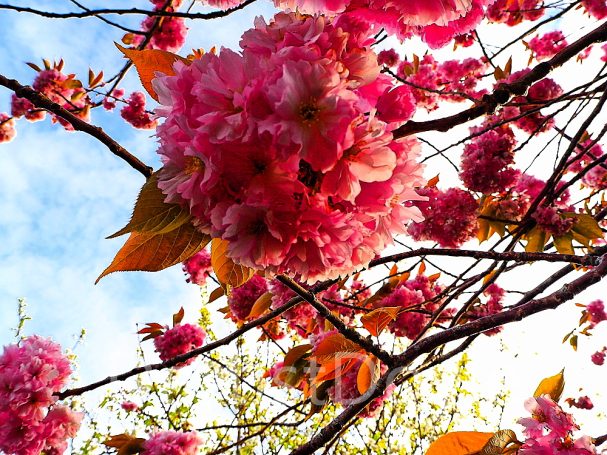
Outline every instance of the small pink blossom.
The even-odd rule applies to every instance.
[[[12,141],[11,140],[15,137],[16,133],[14,126],[15,126],[15,122],[13,118],[9,115],[5,113],[0,113],[0,143]]]
[[[122,118],[132,125],[134,127],[140,129],[154,129],[157,125],[157,121],[153,119],[145,110],[145,96],[143,92],[132,92],[127,101],[127,105],[122,108],[120,112]]]
[[[143,455],[195,455],[199,453],[199,447],[202,443],[202,439],[194,432],[179,432],[170,430],[156,433],[143,443]]]
[[[154,338],[154,344],[156,352],[158,352],[161,360],[166,361],[171,359],[177,356],[191,351],[201,346],[206,338],[206,334],[203,329],[196,325],[188,324],[178,324],[161,335]],[[181,368],[194,362],[195,356],[183,362],[179,363],[175,368]]]
[[[129,412],[135,411],[139,409],[139,405],[131,401],[123,401],[125,402],[121,403],[121,408],[126,411]]]
[[[212,271],[211,258],[210,254],[205,248],[184,262],[182,268],[184,272],[188,274],[187,282],[190,282],[200,286],[204,286],[208,277]]]

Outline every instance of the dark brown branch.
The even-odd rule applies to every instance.
[[[555,309],[589,287],[603,279],[607,274],[607,259],[604,255],[599,266],[546,297],[531,301],[521,306],[496,314],[484,317],[469,323],[451,328],[426,338],[411,346],[402,354],[397,357],[396,365],[387,372],[379,379],[377,384],[362,397],[361,401],[348,406],[345,410],[307,442],[291,453],[291,455],[307,455],[312,454],[331,440],[333,435],[354,418],[375,398],[380,396],[389,384],[394,382],[398,373],[422,354],[430,352],[436,348],[452,341],[473,336],[487,330],[509,323],[521,320],[527,317],[549,309]]]
[[[75,130],[84,132],[95,138],[108,147],[111,152],[128,163],[132,167],[138,171],[147,178],[152,174],[153,169],[138,159],[108,135],[99,127],[86,122],[47,98],[47,97],[28,86],[23,86],[17,81],[0,75],[0,85],[8,88],[14,92],[17,96],[28,100],[38,108],[44,109],[69,122]]]
[[[499,85],[492,94],[488,94],[483,97],[479,104],[471,108],[450,116],[427,121],[409,121],[394,131],[394,137],[399,138],[426,131],[438,131],[445,132],[456,126],[467,122],[492,112],[500,105],[507,103],[512,96],[524,95],[530,86],[548,75],[551,71],[567,62],[590,45],[599,42],[607,41],[607,22],[600,26],[565,48],[549,60],[538,64],[528,73],[513,83],[504,83]]]
[[[237,6],[226,10],[215,11],[208,13],[198,13],[171,11],[153,11],[139,8],[121,9],[115,9],[109,8],[62,13],[49,12],[32,8],[13,5],[0,4],[0,9],[29,13],[48,18],[62,19],[96,17],[102,15],[133,15],[131,14],[148,16],[171,17],[179,17],[191,19],[213,19],[225,17],[236,11],[243,9],[247,6],[255,2],[257,0],[247,0]]]
[[[424,256],[438,256],[465,257],[473,259],[485,259],[499,261],[534,262],[538,261],[553,262],[564,262],[589,266],[598,264],[601,260],[597,256],[591,255],[580,256],[567,254],[532,252],[505,252],[487,251],[444,249],[421,248],[415,250],[399,253],[374,260],[370,262],[369,267],[395,262],[410,258]]]
[[[281,275],[276,278],[313,307],[320,315],[326,319],[344,336],[362,347],[368,352],[373,354],[384,363],[390,366],[393,362],[392,356],[375,344],[369,339],[364,337],[355,330],[347,326],[342,320],[337,317],[324,305],[316,299],[315,293],[307,290],[288,277]]]

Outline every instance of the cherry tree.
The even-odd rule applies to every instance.
[[[70,0],[68,10],[55,11],[14,4],[0,4],[3,14],[29,14],[52,20],[95,18],[121,35],[121,43],[99,43],[125,58],[124,67],[71,75],[68,60],[28,62],[36,76],[21,82],[0,74],[0,85],[13,92],[10,104],[0,116],[0,142],[14,141],[21,122],[50,121],[75,134],[87,134],[145,178],[128,223],[109,237],[129,236],[97,280],[100,287],[114,272],[159,271],[180,264],[192,286],[201,286],[203,306],[199,320],[174,307],[171,324],[155,321],[139,327],[141,365],[90,384],[70,384],[74,359],[53,341],[36,335],[20,337],[27,316],[21,311],[17,343],[6,346],[0,360],[0,450],[8,454],[65,454],[70,439],[86,433],[71,449],[75,454],[114,449],[118,454],[323,453],[532,454],[597,454],[607,437],[587,434],[575,421],[571,411],[594,408],[589,396],[562,398],[565,373],[548,376],[529,391],[518,433],[495,422],[491,432],[452,432],[454,417],[466,421],[458,400],[468,394],[465,350],[500,333],[504,325],[577,302],[580,322],[563,319],[560,328],[573,349],[607,317],[602,299],[578,304],[578,295],[603,280],[607,272],[605,231],[607,172],[604,150],[607,54],[607,3],[603,0],[433,0],[405,2],[374,0],[274,0],[275,16],[257,18],[241,36],[238,48],[183,49],[188,30],[256,6],[262,0],[186,2],[179,0],[152,0],[148,7],[95,8]],[[154,170],[95,123],[95,113],[104,110],[122,118],[130,127],[151,131],[162,166]],[[233,414],[234,419],[197,427],[210,396]],[[87,405],[106,410],[123,424],[122,433],[107,429],[87,409]],[[440,405],[424,387],[426,379],[437,390],[446,379],[456,386]],[[597,352],[585,361],[603,366],[607,347],[593,339]],[[128,94],[121,84],[136,72],[142,89]],[[95,406],[85,396],[107,386],[115,387]],[[392,442],[405,427],[416,433],[408,445]],[[444,362],[460,358],[456,373],[445,373]],[[160,359],[150,362],[143,351],[153,349]],[[159,371],[163,379],[148,381],[143,376]],[[185,374],[198,375],[199,381],[181,381]],[[483,416],[475,401],[469,415]],[[140,19],[137,29],[125,18]],[[503,407],[504,394],[493,405]]]

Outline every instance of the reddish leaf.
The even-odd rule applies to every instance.
[[[291,366],[296,362],[302,358],[314,347],[310,344],[305,344],[303,345],[295,346],[287,353],[284,359],[283,367],[287,367]]]
[[[173,315],[172,319],[173,321],[173,326],[175,326],[181,323],[184,317],[184,310],[182,306],[179,311]]]
[[[361,322],[371,335],[377,336],[393,321],[397,318],[403,307],[381,307],[366,314],[361,317]]]
[[[212,240],[211,253],[211,263],[216,276],[220,283],[233,287],[239,287],[248,281],[256,272],[252,269],[235,263],[227,256],[228,246],[228,242],[218,238]]]
[[[168,204],[164,202],[165,196],[158,187],[158,173],[156,172],[150,177],[142,187],[140,191],[129,223],[122,229],[107,238],[117,237],[130,232],[146,232],[160,234],[167,233],[182,226],[190,220],[191,216],[188,210],[176,204]]]
[[[143,233],[132,233],[115,257],[111,264],[107,267],[97,279],[95,283],[108,274],[119,271],[159,271],[181,262],[192,256],[206,246],[210,239],[207,235],[203,234],[190,223],[186,223],[177,229],[165,234]]]
[[[132,61],[136,68],[143,86],[153,99],[158,100],[157,95],[152,86],[152,81],[156,76],[156,72],[162,73],[170,77],[175,74],[173,66],[176,61],[180,61],[188,65],[192,62],[178,55],[166,51],[147,49],[141,50],[125,48],[117,43],[114,43],[117,47],[126,57]]]
[[[452,432],[442,436],[432,443],[426,453],[426,455],[471,455],[480,452],[495,433],[467,432]]]

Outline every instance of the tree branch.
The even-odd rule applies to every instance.
[[[103,8],[105,9],[88,10],[75,12],[61,13],[49,12],[28,7],[4,4],[0,4],[0,9],[29,13],[48,18],[63,19],[96,17],[102,15],[107,15],[111,14],[118,15],[129,15],[133,14],[140,15],[166,17],[180,17],[190,19],[213,19],[225,17],[236,11],[243,9],[247,6],[255,2],[257,0],[245,0],[243,3],[230,9],[215,11],[208,13],[196,13],[172,11],[153,11],[139,8],[121,9]]]
[[[426,131],[438,131],[445,132],[456,126],[467,122],[492,112],[500,105],[507,103],[512,96],[524,95],[530,86],[548,75],[551,71],[565,63],[587,47],[594,43],[607,41],[607,22],[600,26],[575,42],[566,47],[549,60],[538,64],[528,73],[515,82],[499,84],[492,94],[486,94],[478,105],[450,116],[427,121],[410,121],[393,131],[394,138],[399,138]]]
[[[100,127],[87,123],[59,105],[51,101],[47,97],[28,86],[24,86],[14,79],[10,79],[0,74],[0,85],[8,88],[14,92],[17,96],[28,100],[38,108],[44,109],[69,122],[75,130],[84,132],[95,138],[108,147],[111,152],[128,163],[132,167],[138,171],[147,178],[152,175],[153,169],[138,159],[103,131]]]

